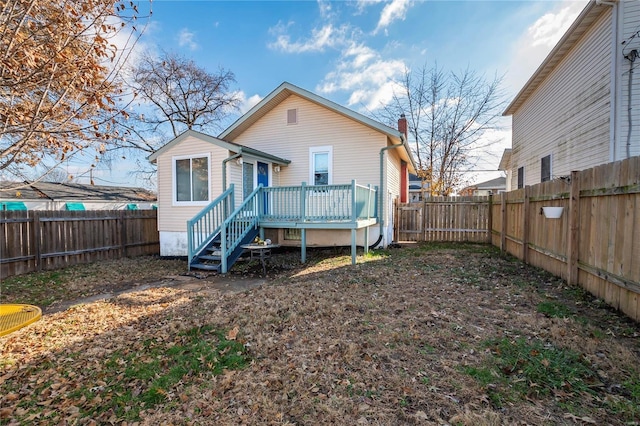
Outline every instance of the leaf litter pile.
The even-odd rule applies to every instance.
[[[220,277],[192,278],[199,285],[150,287],[46,315],[39,322],[0,339],[0,424],[201,424],[205,425],[322,424],[385,425],[408,424],[444,425],[561,424],[640,424],[640,327],[585,293],[544,272],[501,255],[489,245],[410,245],[357,257],[359,263],[352,267],[349,254],[335,250],[313,252],[305,266],[298,263],[299,252],[275,254],[269,267],[269,278],[262,286],[241,292],[223,292],[207,284]],[[234,267],[236,276],[255,274],[262,266],[251,263]],[[102,274],[106,287],[117,285],[107,269]]]

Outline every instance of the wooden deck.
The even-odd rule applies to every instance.
[[[301,229],[302,262],[306,261],[306,229],[340,229],[351,230],[352,264],[356,262],[356,231],[363,228],[367,242],[369,227],[378,223],[377,212],[377,188],[359,185],[354,180],[350,184],[334,185],[307,185],[303,182],[300,186],[258,187],[243,202],[241,206],[234,208],[233,185],[219,197],[187,223],[188,249],[189,263],[211,244],[216,235],[220,234],[222,243],[221,251],[222,255],[221,271],[225,274],[228,268],[227,258],[253,228],[280,228]],[[365,252],[369,249],[365,243]]]

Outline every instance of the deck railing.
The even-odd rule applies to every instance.
[[[187,223],[188,253],[189,264],[220,234],[221,269],[225,273],[228,269],[228,258],[252,229],[256,229],[263,222],[355,222],[359,220],[375,218],[377,205],[376,200],[377,189],[370,186],[357,185],[354,179],[351,184],[335,185],[310,185],[274,187],[266,187],[258,186],[243,202],[237,209],[233,209],[234,191],[233,185],[226,191]]]
[[[364,219],[368,219],[376,216],[376,195],[377,189],[370,186],[357,185],[353,180],[351,184],[329,185],[308,185],[304,182],[299,186],[266,187],[260,196],[263,208],[262,220],[269,221],[308,221],[312,222],[331,221],[344,221]]]
[[[221,262],[222,272],[226,273],[228,269],[228,258],[235,249],[240,245],[243,238],[253,229],[257,228],[260,219],[263,206],[261,202],[264,198],[260,196],[264,188],[260,184],[224,222],[221,226],[220,230],[221,246]]]
[[[234,210],[234,186],[232,183],[227,190],[213,201],[192,219],[187,222],[188,256],[188,260],[189,264],[211,241],[220,230],[222,224]]]

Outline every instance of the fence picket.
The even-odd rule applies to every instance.
[[[157,228],[157,210],[136,210],[130,211],[10,211],[0,212],[0,279],[33,271],[55,269],[71,265],[106,259],[114,259],[126,256],[149,255],[159,254],[159,236]]]

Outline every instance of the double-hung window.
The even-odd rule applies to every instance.
[[[184,157],[173,157],[174,181],[173,180],[174,193],[173,201],[174,205],[206,205],[209,201],[210,159],[211,157],[207,154]]]
[[[328,185],[332,184],[332,146],[324,146],[322,147],[314,147],[310,148],[310,181],[312,185]]]
[[[551,155],[547,155],[541,159],[541,182],[551,181],[551,165],[552,167],[551,160]]]
[[[524,166],[517,168],[517,188],[520,189],[524,187]]]

